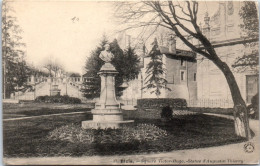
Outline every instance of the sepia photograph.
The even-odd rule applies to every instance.
[[[2,115],[3,165],[231,165],[240,165],[259,164],[259,53],[259,10],[257,1],[226,1],[220,0],[210,1],[188,0],[166,1],[147,1],[135,0],[131,1],[71,0],[3,0],[1,5],[2,21]]]

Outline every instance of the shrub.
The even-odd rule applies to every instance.
[[[143,109],[160,109],[166,106],[169,106],[174,109],[186,109],[187,107],[187,103],[185,99],[175,98],[177,99],[169,98],[151,98],[147,99],[138,99],[137,102],[137,107]]]
[[[247,109],[249,113],[250,118],[257,119],[259,119],[259,95],[257,92],[257,94],[253,96],[251,100],[251,104],[247,107]]]
[[[173,112],[171,108],[169,107],[171,106],[165,106],[167,107],[163,107],[161,114],[161,118],[165,119],[170,120],[173,118]]]
[[[81,102],[82,101],[78,98],[72,97],[66,95],[64,96],[39,96],[34,100],[37,102],[53,103],[58,103],[73,104],[80,104]]]

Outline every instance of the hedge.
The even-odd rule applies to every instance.
[[[38,96],[35,100],[35,102],[53,103],[58,103],[73,104],[80,104],[81,102],[82,101],[78,98],[72,97],[66,95],[64,96],[60,96],[56,95],[58,96]]]
[[[187,103],[185,99],[177,98],[149,98],[145,99],[138,99],[137,102],[137,107],[141,109],[160,109],[166,106],[170,106],[173,109],[186,109],[187,107]]]

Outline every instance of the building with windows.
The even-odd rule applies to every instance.
[[[163,64],[165,69],[165,73],[163,77],[167,80],[167,87],[171,89],[170,91],[166,89],[161,89],[161,94],[158,98],[183,98],[187,100],[197,100],[197,70],[196,55],[194,52],[178,49],[176,49],[176,43],[175,39],[171,38],[170,45],[168,46],[159,46],[160,53],[162,57]],[[142,98],[154,98],[158,97],[154,94],[151,94],[151,90],[144,88]],[[149,57],[144,57],[144,67],[142,70],[143,79],[146,77],[146,65],[149,63],[150,59]],[[143,83],[144,85],[144,80]]]

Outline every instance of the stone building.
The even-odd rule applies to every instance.
[[[242,72],[236,71],[232,66],[237,58],[245,55],[252,54],[252,50],[258,49],[258,43],[256,46],[252,47],[245,46],[245,42],[250,42],[255,41],[247,38],[240,28],[242,21],[239,15],[239,11],[242,5],[242,1],[220,1],[217,12],[212,15],[205,14],[204,23],[201,28],[203,32],[215,47],[216,52],[221,59],[228,64],[234,74],[239,87],[243,98],[248,104],[251,102],[251,98],[258,92],[258,74],[253,70],[246,70]],[[233,105],[231,94],[228,85],[224,76],[222,72],[210,61],[204,58],[198,54],[197,57],[198,64],[197,73],[198,96],[199,100],[212,100],[219,101],[223,104],[224,101],[228,104],[223,107],[232,107]],[[218,104],[214,107],[222,107],[223,105],[218,105]]]
[[[176,43],[175,39],[171,39],[170,46],[159,46],[160,54],[161,54],[164,67],[166,70],[164,77],[167,81],[167,87],[171,89],[171,91],[165,89],[161,89],[161,94],[158,98],[183,98],[187,100],[197,100],[197,70],[196,55],[194,52],[178,49],[176,49]],[[145,98],[154,98],[158,97],[154,94],[151,94],[149,90],[144,89],[142,97]],[[144,60],[144,67],[142,70],[143,79],[146,77],[146,65],[150,62],[150,58],[146,57]]]

